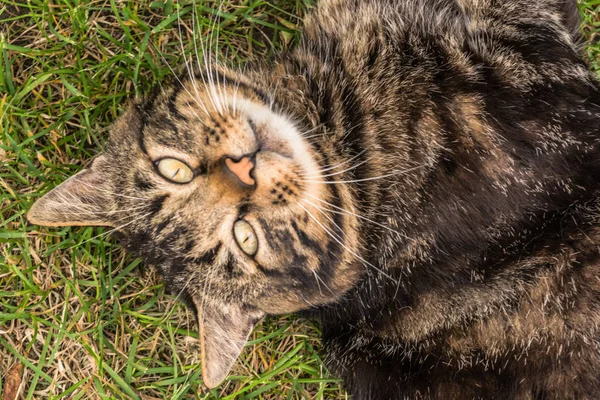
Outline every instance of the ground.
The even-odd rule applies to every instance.
[[[154,272],[125,254],[105,230],[98,228],[42,228],[26,223],[25,213],[36,199],[81,168],[84,163],[100,151],[107,134],[106,127],[119,115],[128,99],[141,95],[182,67],[185,57],[196,57],[193,37],[221,53],[222,58],[238,64],[257,57],[268,57],[297,40],[296,26],[315,0],[293,0],[269,2],[261,0],[218,1],[82,0],[0,0],[0,297],[0,393],[3,399],[217,399],[340,399],[346,397],[337,380],[329,375],[321,362],[318,327],[293,317],[270,318],[258,327],[228,380],[219,388],[206,393],[201,384],[197,332],[191,314],[177,300],[165,294],[161,282]],[[593,68],[600,73],[600,0],[582,2],[583,27],[588,43],[586,51]]]

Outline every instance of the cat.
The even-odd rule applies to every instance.
[[[204,385],[215,388],[226,377],[253,328],[266,315],[296,313],[320,322],[328,368],[343,380],[353,399],[593,399],[600,387],[600,85],[581,56],[576,3],[571,0],[323,0],[306,16],[299,45],[270,63],[260,62],[244,71],[217,65],[177,79],[130,105],[112,127],[105,150],[84,169],[39,199],[28,212],[29,222],[42,225],[103,225],[118,228],[125,248],[159,270],[167,287],[191,308],[198,319]]]

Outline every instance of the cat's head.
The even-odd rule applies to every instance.
[[[83,170],[39,199],[28,212],[31,223],[50,226],[89,225],[111,226],[122,234],[127,249],[161,271],[170,290],[181,298],[197,313],[200,329],[204,382],[210,388],[224,379],[254,326],[264,315],[287,313],[334,301],[355,284],[362,269],[358,261],[357,225],[350,203],[345,204],[346,188],[327,184],[327,169],[332,160],[325,161],[302,135],[307,129],[273,108],[270,96],[231,71],[222,71],[204,79],[186,80],[131,106],[113,126],[105,150]]]

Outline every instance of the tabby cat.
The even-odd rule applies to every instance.
[[[328,367],[343,379],[353,399],[597,399],[600,386],[600,85],[582,58],[575,0],[322,0],[306,19],[300,44],[271,63],[255,65],[245,71],[214,65],[180,78],[127,108],[114,124],[104,152],[82,171],[41,198],[28,212],[30,222],[42,225],[103,225],[117,228],[127,249],[160,271],[168,288],[194,310],[199,324],[204,385],[215,388],[227,375],[255,325],[266,315],[298,313],[321,322]]]

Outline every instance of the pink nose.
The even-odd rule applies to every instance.
[[[235,175],[241,182],[247,185],[251,186],[255,184],[255,179],[250,175],[254,167],[254,162],[251,157],[245,156],[240,159],[236,161],[229,157],[225,158],[225,165],[229,171]]]

